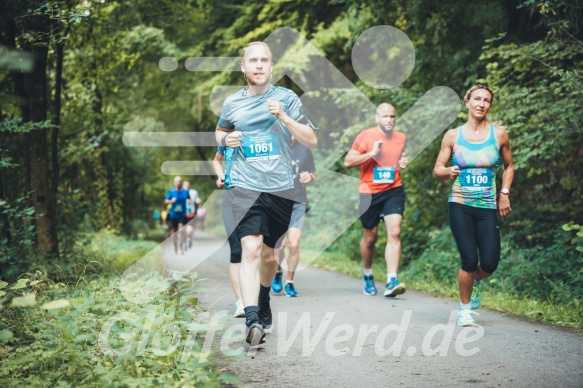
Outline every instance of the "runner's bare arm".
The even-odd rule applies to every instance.
[[[496,136],[500,144],[500,152],[504,165],[504,170],[502,178],[502,189],[506,189],[510,190],[513,181],[514,173],[514,167],[512,157],[512,152],[510,146],[508,133],[503,127],[496,127]],[[501,217],[503,219],[512,212],[510,205],[509,195],[500,194],[498,202],[498,210]]]
[[[310,127],[308,125],[302,124],[291,118],[284,110],[279,102],[275,101],[268,101],[268,107],[271,114],[272,114],[285,125],[298,142],[311,148],[315,147],[317,144],[317,137],[315,131]]]
[[[345,168],[351,168],[359,166],[363,164],[369,160],[373,157],[370,153],[364,153],[362,154],[355,150],[350,149],[352,150],[349,150],[345,158],[344,163]]]
[[[502,188],[510,189],[513,181],[514,175],[514,167],[511,148],[510,146],[508,132],[503,128],[497,127],[496,130],[497,131],[496,135],[500,142],[500,152],[504,165],[504,171],[502,179]]]
[[[222,163],[225,159],[225,157],[219,153],[217,152],[213,160],[213,168],[217,177],[216,185],[220,188],[224,185],[225,174],[224,173],[223,163]]]
[[[300,174],[300,182],[304,184],[308,184],[313,182],[314,180],[315,182],[316,177],[315,173],[309,172],[310,171],[305,171],[301,173]]]
[[[445,135],[443,139],[441,144],[441,148],[436,161],[433,172],[435,177],[440,180],[454,179],[459,175],[460,171],[458,166],[446,167],[451,157],[452,150],[457,134],[457,129],[450,129]]]
[[[349,150],[345,158],[344,163],[345,168],[351,168],[360,166],[366,162],[380,153],[382,146],[383,142],[379,140],[379,141],[375,142],[374,146],[372,151],[360,153],[358,150],[353,149]]]
[[[215,132],[215,140],[219,145],[225,145],[231,148],[235,148],[240,145],[240,141],[241,133],[235,130],[230,130],[217,126]],[[223,137],[225,143],[223,144]]]

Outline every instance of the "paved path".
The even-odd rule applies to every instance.
[[[275,325],[265,344],[250,352],[241,338],[218,334],[212,349],[219,357],[220,366],[237,374],[246,386],[313,387],[374,387],[397,386],[417,387],[458,386],[583,387],[583,334],[529,321],[481,308],[477,317],[481,329],[459,328],[450,317],[457,309],[457,302],[409,290],[399,298],[389,299],[379,295],[373,297],[362,295],[360,279],[310,267],[296,274],[296,287],[300,293],[299,298],[287,298],[283,294],[271,296]],[[211,316],[229,313],[224,329],[232,333],[236,329],[243,329],[244,320],[232,318],[234,299],[228,279],[228,249],[219,239],[199,233],[193,249],[183,256],[165,255],[168,266],[178,269],[188,269],[188,262],[198,255],[216,251],[211,257],[196,268],[206,287],[213,289],[202,303],[211,309]],[[219,344],[220,339],[239,355],[225,355]]]

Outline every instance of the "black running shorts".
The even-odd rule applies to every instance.
[[[282,237],[286,234],[290,221],[294,203],[291,190],[275,193],[256,192],[248,189],[234,188],[231,196],[233,212],[236,219],[237,225],[236,231],[239,239],[252,235],[260,234],[264,237],[263,241],[266,246],[273,248],[278,248],[281,244]]]
[[[405,202],[405,189],[401,186],[386,191],[374,194],[360,194],[359,201],[359,214],[361,214],[360,219],[364,229],[372,229],[376,227],[384,216],[395,214],[403,215]],[[370,206],[367,207],[370,198]]]
[[[173,218],[170,219],[172,226],[172,227],[176,232],[178,229],[180,224],[182,224],[184,226],[188,221],[186,217],[184,216],[181,217]]]

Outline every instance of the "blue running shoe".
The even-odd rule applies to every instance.
[[[299,295],[297,291],[296,291],[293,283],[287,283],[285,286],[285,292],[287,297],[296,297]]]
[[[373,275],[368,276],[364,275],[363,278],[364,286],[363,291],[365,295],[376,295],[377,293],[377,288],[375,287]]]
[[[474,283],[474,284],[471,296],[471,302],[470,300],[471,305],[471,309],[478,309],[480,306],[482,297],[480,289],[480,284],[481,283],[478,282]]]
[[[277,272],[271,286],[273,292],[277,293],[281,292],[283,287],[282,282],[282,274],[281,272]]]
[[[399,282],[396,278],[391,278],[391,280],[387,284],[384,292],[384,296],[387,297],[394,297],[398,295],[402,294],[406,292],[406,288],[404,284]]]

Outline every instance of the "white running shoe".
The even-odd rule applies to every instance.
[[[236,318],[245,317],[245,313],[243,303],[242,301],[238,301],[236,302],[235,303],[235,310],[234,317]]]
[[[461,309],[461,307],[458,311],[457,324],[458,326],[467,327],[472,327],[477,326],[476,322],[472,316],[472,314],[478,315],[479,314],[470,309]]]

